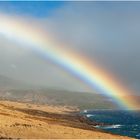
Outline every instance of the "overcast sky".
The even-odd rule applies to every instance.
[[[103,67],[116,76],[127,86],[129,87],[137,93],[140,92],[140,22],[140,2],[0,2],[0,12],[12,15],[17,15],[22,17],[26,20],[25,16],[35,21],[39,22],[42,27],[59,41],[63,42],[79,53],[79,54],[87,56],[91,61],[96,62]],[[9,41],[1,35],[0,38],[0,74],[16,79],[37,85],[40,85],[48,87],[59,87],[69,89],[84,91],[91,91],[91,88],[83,82],[77,79],[73,76],[68,73],[60,67],[54,63],[49,60],[45,60],[40,57],[27,49],[19,47],[18,44]]]

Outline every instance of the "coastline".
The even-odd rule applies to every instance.
[[[113,139],[135,139],[124,136],[116,135],[111,133],[105,132],[101,130],[94,128],[93,125],[97,125],[97,123],[96,122],[92,123],[84,117],[79,115],[79,111],[78,109],[66,106],[60,106],[42,105],[38,105],[27,103],[22,103],[10,101],[0,101],[0,133],[0,138],[2,139],[9,138],[16,139],[14,138],[25,139],[56,139],[54,138],[61,139]]]

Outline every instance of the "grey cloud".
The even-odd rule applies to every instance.
[[[117,3],[109,2],[105,3],[89,2],[69,2],[59,9],[54,11],[50,17],[45,17],[41,19],[36,19],[39,24],[48,32],[59,42],[63,42],[69,46],[74,50],[80,54],[88,57],[93,63],[96,62],[107,70],[115,75],[131,89],[139,93],[140,89],[139,87],[140,79],[139,73],[140,69],[140,54],[139,56],[140,48],[140,38],[139,40],[140,32],[140,17],[139,19],[140,11],[140,3],[135,4],[129,3],[123,3],[119,2]],[[1,45],[0,50],[0,63],[2,66],[0,72],[13,77],[36,84],[50,86],[63,87],[69,89],[73,88],[75,90],[91,90],[84,82],[81,82],[54,63],[43,59],[32,52],[26,50],[19,49],[19,47],[15,49],[15,52],[9,48],[9,57],[8,61],[2,59],[6,59],[5,54],[6,50],[1,51],[6,46],[10,46],[12,43],[2,44],[4,40],[1,40]],[[11,70],[7,68],[10,66]],[[14,56],[16,53],[16,57]]]
[[[20,45],[22,44],[16,43],[17,42],[7,40],[4,36],[0,36],[0,75],[5,75],[11,78],[22,81],[31,85],[33,85],[37,87],[47,87],[45,88],[52,87],[66,89],[70,90],[85,91],[90,90],[90,88],[78,79],[68,73],[59,66],[56,64],[47,59],[44,59],[44,57],[31,50],[27,47],[26,46],[24,47]]]
[[[140,78],[139,74],[140,68],[140,54],[139,56],[140,48],[140,38],[139,40],[140,32],[140,3],[120,2],[101,3],[91,2],[74,2],[71,4],[69,4],[62,9],[60,9],[55,13],[48,20],[54,35],[58,40],[70,45],[73,49],[79,53],[79,54],[87,56],[91,61],[95,62],[102,66],[117,77],[131,89],[139,93],[140,87],[139,89]]]

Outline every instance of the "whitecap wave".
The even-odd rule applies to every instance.
[[[117,124],[115,125],[103,126],[102,128],[106,129],[110,129],[115,128],[113,129],[118,128],[122,127],[122,125],[118,124]]]
[[[89,111],[85,110],[82,112],[86,113]]]
[[[96,128],[106,129],[110,129],[121,128],[123,126],[119,124],[115,124],[117,125],[111,125],[103,126],[99,125],[93,126]]]
[[[96,115],[88,114],[85,116],[89,118],[90,117],[92,117]]]

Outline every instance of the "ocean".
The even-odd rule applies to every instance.
[[[85,116],[89,121],[93,122],[97,122],[98,125],[93,125],[93,127],[104,130],[107,132],[110,132],[116,134],[132,137],[139,139],[140,139],[140,111],[134,111],[116,110],[84,110],[84,111],[80,113]],[[105,125],[100,125],[102,123]]]

